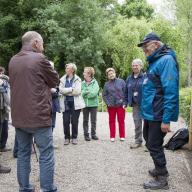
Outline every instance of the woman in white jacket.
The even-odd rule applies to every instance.
[[[68,145],[70,142],[70,138],[72,137],[72,144],[76,145],[78,143],[77,139],[78,133],[78,125],[79,117],[81,109],[85,107],[85,104],[83,98],[81,94],[81,81],[80,77],[76,75],[77,68],[75,64],[71,63],[67,64],[66,63],[65,70],[66,74],[60,79],[60,83],[59,88],[61,96],[60,99],[60,108],[62,113],[63,111],[63,122],[64,134],[65,138],[64,145]],[[70,123],[72,126],[72,136],[70,134]]]

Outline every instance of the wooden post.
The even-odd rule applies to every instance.
[[[190,106],[190,118],[189,131],[189,140],[188,147],[189,145],[189,150],[192,150],[192,94],[190,91],[190,97],[191,101]]]

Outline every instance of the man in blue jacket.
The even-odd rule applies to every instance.
[[[148,67],[143,83],[142,94],[141,113],[144,120],[143,135],[146,142],[146,145],[154,162],[155,168],[151,170],[149,170],[149,174],[155,178],[155,179],[148,182],[145,182],[143,187],[146,189],[168,189],[168,185],[167,178],[169,174],[166,167],[166,160],[163,148],[163,141],[165,136],[167,132],[170,132],[170,121],[177,121],[179,112],[179,77],[178,64],[176,58],[175,52],[160,41],[160,38],[156,34],[152,32],[145,36],[144,40],[137,46],[142,48],[145,54],[148,63]]]

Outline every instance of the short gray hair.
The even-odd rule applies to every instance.
[[[141,59],[137,58],[138,59],[134,59],[132,62],[132,65],[136,63],[140,65],[142,67],[143,67],[143,63]]]
[[[65,67],[70,66],[74,71],[75,74],[77,70],[77,68],[76,64],[72,63],[69,63],[65,65]]]
[[[25,33],[22,37],[22,45],[29,44],[33,42],[31,41],[38,39],[39,41],[39,39],[43,40],[40,34],[35,31],[29,31]]]

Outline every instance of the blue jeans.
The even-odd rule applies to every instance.
[[[16,135],[18,143],[17,167],[17,176],[20,188],[19,191],[22,192],[33,192],[34,190],[33,186],[31,185],[29,181],[29,177],[31,170],[31,162],[30,164],[33,138],[34,137],[37,146],[39,150],[40,156],[39,156],[40,178],[40,183],[41,191],[44,192],[55,192],[58,190],[57,189],[54,185],[54,157],[53,140],[52,129],[51,127],[49,128],[41,128],[34,130],[36,131],[31,131],[27,129],[23,130],[25,129],[16,128]]]

